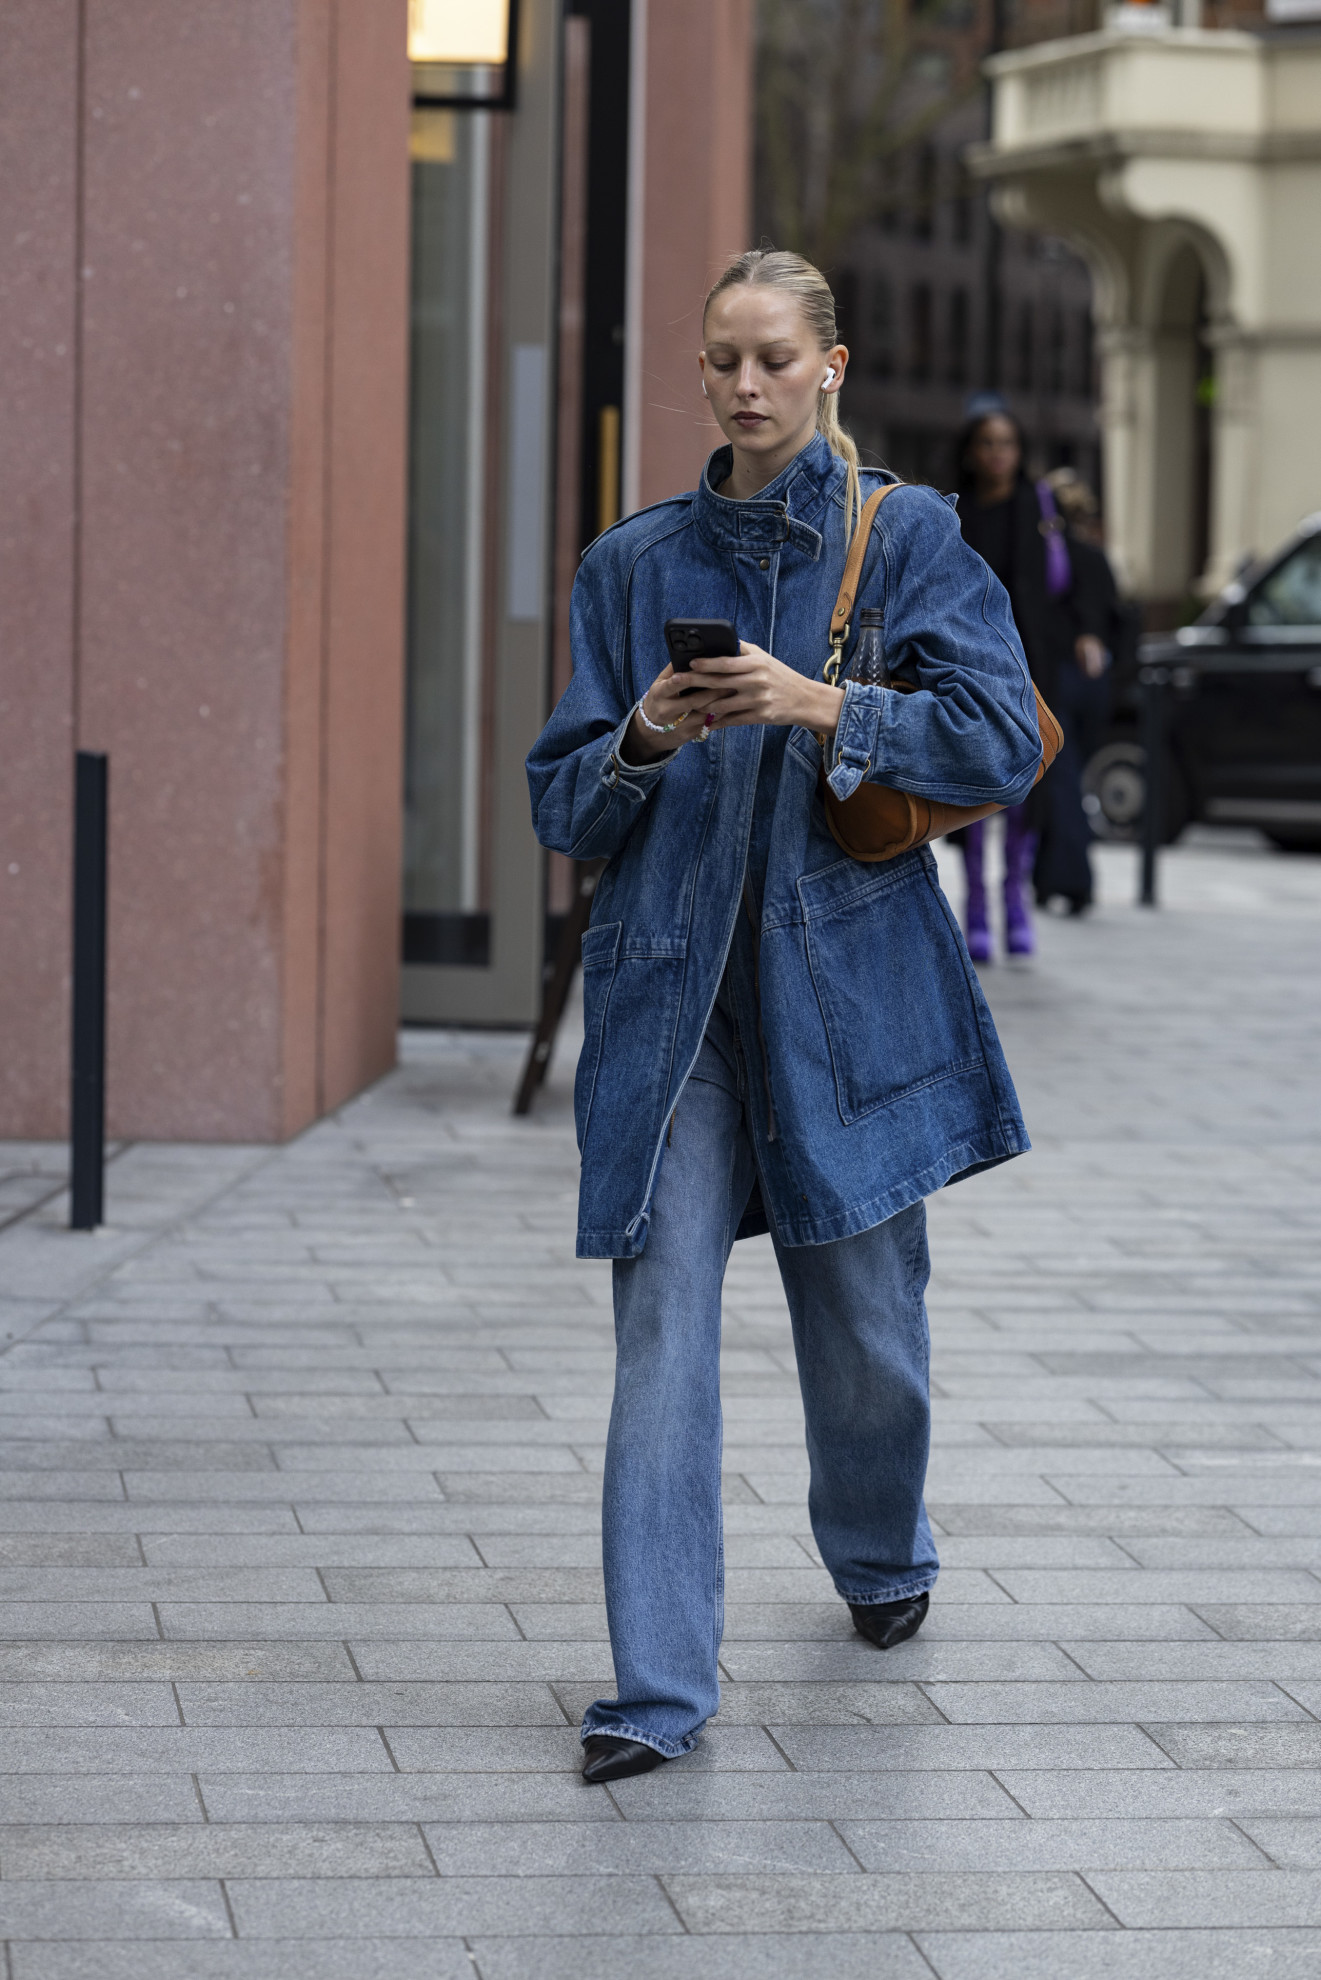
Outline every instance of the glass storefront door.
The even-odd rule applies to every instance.
[[[490,959],[490,866],[486,811],[489,795],[485,742],[487,659],[487,436],[491,250],[491,130],[488,116],[439,109],[415,113],[413,149],[413,231],[407,737],[405,769],[404,962],[486,967]]]
[[[412,144],[413,226],[407,725],[405,743],[405,849],[402,881],[403,1017],[411,1021],[528,1024],[538,1015],[542,974],[545,863],[532,835],[523,761],[545,718],[549,682],[555,281],[558,237],[560,16],[557,0],[521,0],[514,109],[415,107]]]

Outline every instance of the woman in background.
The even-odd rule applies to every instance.
[[[1122,600],[1104,547],[1096,496],[1073,468],[1061,467],[1045,477],[1063,520],[1073,579],[1069,600],[1074,629],[1074,667],[1061,669],[1058,704],[1052,704],[1075,754],[1079,783],[1089,761],[1105,742],[1111,721],[1113,672],[1135,660],[1140,614]],[[1078,805],[1052,807],[1043,822],[1034,871],[1035,892],[1040,905],[1061,894],[1074,912],[1081,912],[1092,892],[1088,848],[1093,833],[1081,805],[1080,788]],[[1070,892],[1078,883],[1080,866],[1086,873],[1085,900]]]
[[[1024,469],[1025,442],[1019,423],[1005,410],[992,410],[972,419],[958,442],[961,533],[1005,587],[1034,683],[1051,709],[1056,712],[1061,671],[1073,667],[1075,635],[1067,596],[1073,579],[1052,499],[1034,484]],[[1035,946],[1029,899],[1039,832],[1057,802],[1056,787],[1063,787],[1064,801],[1079,784],[1078,766],[1059,776],[1064,752],[1027,801],[1005,811],[1005,945],[1009,956],[1030,956]],[[991,961],[992,941],[984,877],[985,821],[959,832],[967,873],[966,935],[970,954],[977,963]],[[1066,880],[1090,901],[1090,884],[1084,841],[1081,873],[1070,868]],[[1080,787],[1077,796],[1078,817],[1082,820]]]

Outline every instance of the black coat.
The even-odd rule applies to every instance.
[[[1062,665],[1071,664],[1076,633],[1069,593],[1060,598],[1051,597],[1046,586],[1046,547],[1039,500],[1034,482],[1021,473],[1011,501],[1007,570],[997,571],[1006,587],[1032,677],[1046,702],[1050,705]],[[961,495],[959,514],[963,533],[972,546],[982,551],[981,515],[972,492]]]

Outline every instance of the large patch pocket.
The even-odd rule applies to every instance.
[[[828,1041],[842,1121],[847,1125],[937,1082],[983,1064],[981,1038],[958,943],[938,894],[928,879],[922,852],[902,856],[879,873],[846,859],[798,880],[809,967]]]
[[[584,1146],[600,1060],[607,1007],[615,976],[623,923],[613,922],[588,927],[581,943],[585,1034],[576,1072],[574,1092],[575,1123],[579,1150]]]

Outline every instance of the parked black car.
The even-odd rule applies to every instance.
[[[1255,825],[1284,849],[1321,851],[1321,515],[1320,511],[1306,520],[1283,548],[1227,586],[1196,622],[1170,634],[1143,637],[1129,655],[1116,655],[1112,725],[1104,743],[1090,759],[1084,775],[1085,801],[1097,836],[1135,840],[1140,835],[1146,788],[1145,754],[1138,739],[1138,670],[1146,665],[1169,668],[1170,687],[1166,695],[1166,747],[1161,780],[1162,839],[1169,843],[1192,821]]]

